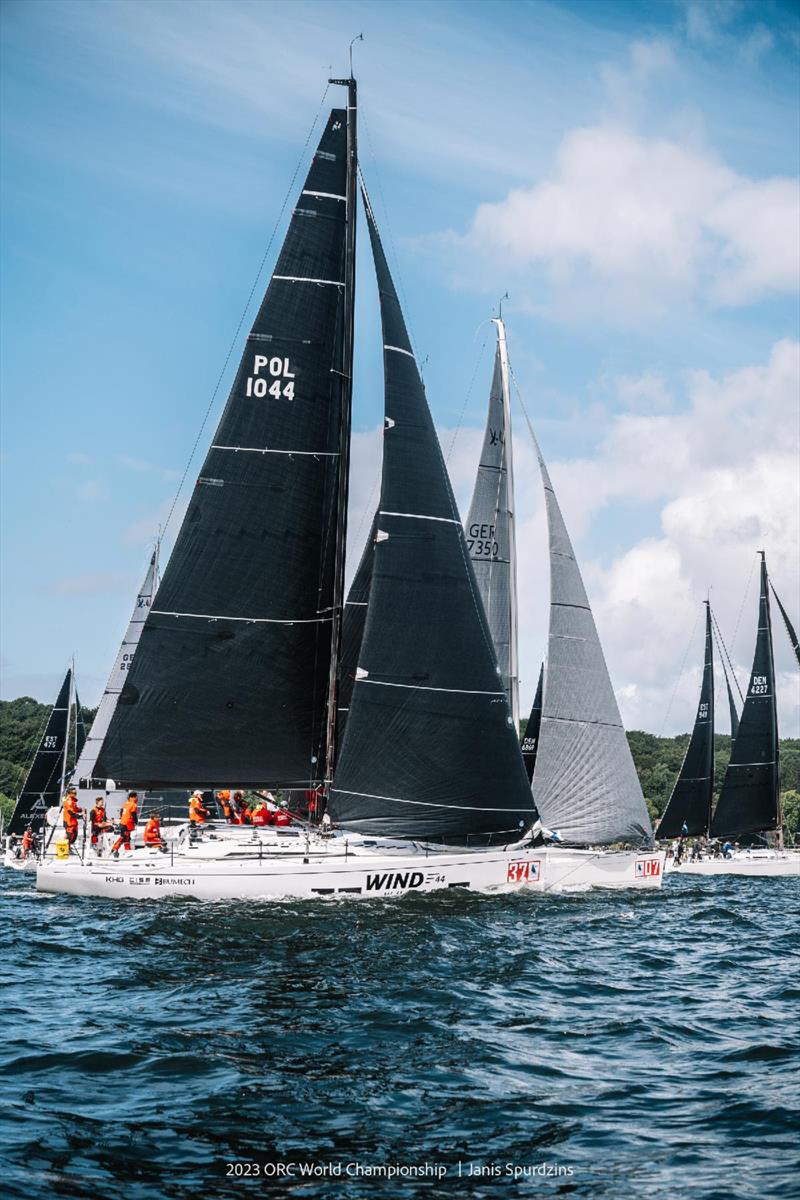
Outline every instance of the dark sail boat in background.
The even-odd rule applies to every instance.
[[[382,315],[386,411],[381,504],[353,597],[365,611],[342,636],[354,311],[356,198],[356,83],[353,79],[330,81],[348,87],[347,109],[333,109],[311,166],[214,438],[98,757],[95,773],[137,787],[219,785],[326,789],[328,808],[321,827],[255,830],[246,841],[228,831],[190,841],[166,861],[144,848],[110,865],[105,859],[41,865],[36,878],[40,890],[109,896],[183,894],[205,897],[401,894],[450,887],[546,889],[561,886],[659,887],[662,876],[633,854],[598,863],[594,852],[536,847],[530,837],[536,814],[513,719],[444,461],[372,211],[364,194]]]
[[[770,587],[775,600],[781,613],[791,646],[799,665],[800,665],[800,645],[797,634],[783,605],[770,578]]]
[[[55,702],[52,708],[6,830],[8,835],[21,835],[29,823],[41,828],[47,809],[60,802],[67,770],[69,750],[69,735],[73,702],[73,670],[71,666],[67,671]]]
[[[682,835],[707,835],[710,826],[714,779],[714,693],[713,636],[710,603],[706,602],[705,660],[699,702],[693,730],[681,770],[657,829],[657,838],[662,839],[678,837]]]
[[[727,857],[706,857],[681,863],[677,868],[684,874],[800,875],[800,851],[783,851],[780,801],[779,748],[774,663],[768,577],[765,555],[761,550],[759,612],[755,652],[748,689],[719,797],[711,821],[710,833],[713,838],[766,848],[730,851]],[[766,833],[775,835],[776,848],[766,846]]]

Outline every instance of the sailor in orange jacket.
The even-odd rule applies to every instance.
[[[166,845],[162,837],[160,825],[160,819],[158,815],[154,814],[149,818],[144,830],[144,843],[146,847],[164,850]]]
[[[70,847],[75,844],[78,833],[79,819],[83,814],[83,810],[78,806],[76,788],[72,786],[68,789],[63,801],[62,816],[66,839]]]
[[[112,848],[111,852],[114,857],[118,857],[120,847],[124,846],[125,850],[132,850],[131,839],[138,822],[138,793],[131,791],[123,807],[120,818],[120,833]]]
[[[20,857],[24,860],[34,849],[35,842],[32,825],[28,824],[23,834],[21,848],[22,852]]]
[[[190,798],[189,805],[189,820],[192,826],[196,827],[205,824],[211,816],[210,812],[204,805],[201,792],[197,789]]]
[[[224,818],[227,823],[236,823],[234,812],[231,801],[231,794],[229,790],[225,789],[216,792],[216,797],[222,809]]]

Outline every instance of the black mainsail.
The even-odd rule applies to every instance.
[[[770,586],[774,597],[782,616],[792,648],[800,665],[800,645],[797,634],[783,605],[775,589],[771,579],[770,580]]]
[[[779,824],[779,788],[778,737],[773,654],[768,582],[765,556],[762,551],[758,633],[751,676],[729,762],[711,826],[711,836],[739,839],[777,828]]]
[[[542,664],[535,695],[525,732],[521,745],[522,754],[529,781],[532,781],[535,767],[536,757],[541,726],[544,664]]]
[[[706,835],[710,827],[714,768],[714,705],[713,638],[710,604],[706,601],[705,661],[699,702],[694,727],[679,775],[658,827],[657,836],[662,839],[676,837],[684,833],[691,835]]]
[[[275,269],[250,334],[229,398],[207,455],[93,772],[146,787],[237,785],[312,786],[324,778],[329,746],[328,712],[339,634],[351,382],[355,204],[351,202],[354,185],[355,84],[350,83],[349,108],[332,110],[293,214]]]
[[[73,672],[70,667],[67,672],[49,717],[9,823],[7,833],[20,835],[30,821],[41,822],[48,807],[59,803],[66,769]]]
[[[456,505],[406,327],[371,210],[365,196],[382,316],[386,405],[382,481],[367,615],[344,741],[329,801],[330,816],[341,826],[366,833],[452,843],[515,841],[533,824],[535,813],[518,741]]]

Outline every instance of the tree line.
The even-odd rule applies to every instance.
[[[0,804],[8,817],[42,733],[51,708],[29,697],[21,697],[14,700],[0,702]],[[663,812],[680,769],[689,741],[689,733],[666,738],[641,731],[630,731],[628,738],[636,768],[651,817],[655,821]],[[794,838],[800,823],[800,739],[780,739],[782,801],[787,831]],[[729,735],[715,735],[715,792],[719,791],[730,754],[731,740]],[[88,731],[97,710],[82,707],[81,711]],[[522,734],[526,723],[522,721]]]

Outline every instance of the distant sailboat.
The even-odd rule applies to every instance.
[[[714,686],[713,635],[710,603],[706,601],[705,661],[699,701],[693,730],[679,775],[657,829],[657,838],[662,839],[678,837],[682,835],[706,836],[710,827],[714,779]]]
[[[67,671],[55,702],[49,716],[23,785],[18,797],[6,831],[10,835],[21,835],[29,823],[41,826],[48,808],[59,804],[63,793],[69,754],[69,734],[73,701],[73,670],[71,666]]]
[[[759,620],[752,671],[737,733],[732,745],[731,756],[711,822],[710,834],[713,838],[764,847],[733,853],[726,857],[711,857],[685,861],[676,868],[682,874],[800,875],[800,852],[782,850],[782,820],[780,806],[779,745],[768,575],[765,554],[761,551]],[[765,846],[766,833],[776,834],[778,849]]]
[[[544,664],[542,664],[533,703],[522,742],[521,747],[529,781],[532,783],[541,728]]]
[[[799,665],[800,665],[800,645],[797,634],[783,605],[770,578],[770,587],[775,600],[781,613],[791,646]]]
[[[467,546],[492,636],[504,687],[508,696],[515,728],[519,727],[519,706],[516,541],[514,506],[514,488],[508,357],[505,327],[502,317],[493,320],[497,330],[497,341],[487,420],[481,456],[466,526]]]

